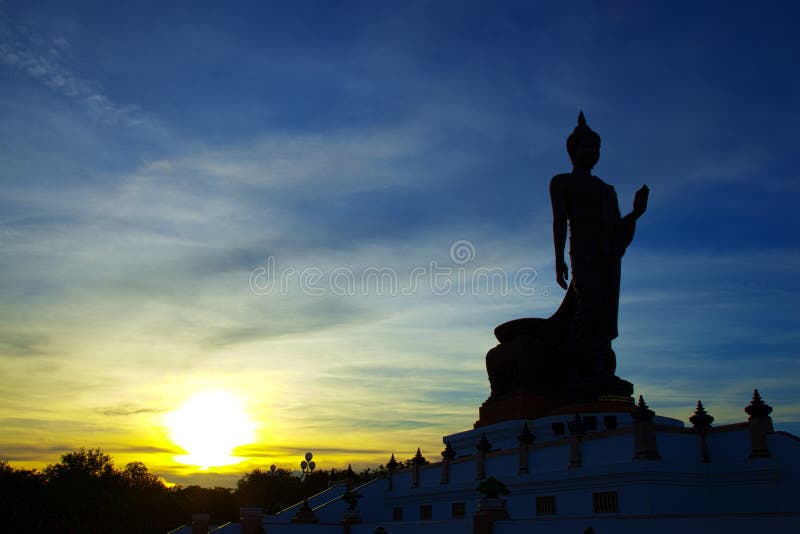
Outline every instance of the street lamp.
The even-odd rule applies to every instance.
[[[269,473],[267,473],[268,481],[267,479],[265,487],[266,495],[266,510],[269,515],[275,513],[272,509],[273,496],[276,491],[276,485],[272,479],[276,476],[277,465],[272,464],[269,469]]]
[[[301,461],[300,465],[303,473],[303,478],[304,480],[312,473],[316,466],[315,462],[312,461],[313,455],[310,451],[305,454],[305,460]]]

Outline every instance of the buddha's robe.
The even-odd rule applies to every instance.
[[[617,325],[621,267],[621,259],[634,234],[636,220],[633,214],[621,218],[616,192],[613,187],[594,176],[570,174],[558,174],[552,179],[550,189],[554,214],[566,214],[569,230],[569,251],[571,267],[571,282],[562,305],[550,320],[562,324],[567,337],[566,345],[575,350],[589,350],[610,347],[610,341],[618,336]]]

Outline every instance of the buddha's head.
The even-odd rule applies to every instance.
[[[587,170],[591,170],[599,160],[601,140],[600,136],[587,125],[585,117],[581,110],[578,119],[578,124],[566,140],[567,151],[573,164],[576,169]]]

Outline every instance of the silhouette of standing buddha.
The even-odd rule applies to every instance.
[[[568,347],[572,352],[605,352],[611,349],[611,340],[618,336],[617,324],[620,283],[621,259],[634,234],[636,221],[646,210],[649,190],[645,184],[636,194],[633,211],[621,218],[616,192],[613,187],[590,173],[599,159],[600,136],[588,127],[582,111],[577,126],[567,140],[567,149],[573,164],[573,173],[555,175],[550,184],[557,283],[569,292],[565,298],[575,300],[569,324]],[[563,256],[568,222],[570,239],[570,255],[573,279],[567,288],[568,270]]]
[[[550,194],[553,213],[553,232],[557,283],[567,291],[560,308],[548,319],[531,318],[519,319],[498,326],[494,332],[500,344],[487,353],[487,367],[492,393],[484,407],[492,402],[520,395],[529,397],[516,405],[517,416],[569,404],[608,400],[629,402],[633,385],[614,376],[616,364],[611,342],[618,335],[617,324],[621,266],[621,259],[634,234],[636,221],[646,211],[649,193],[646,185],[636,192],[633,211],[622,218],[614,188],[590,173],[600,156],[600,136],[589,128],[581,111],[576,127],[567,140],[567,150],[573,165],[573,172],[555,175],[550,182]],[[564,254],[568,226],[571,278]]]

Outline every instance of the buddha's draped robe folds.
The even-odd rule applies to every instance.
[[[634,234],[636,220],[633,213],[621,218],[616,192],[613,187],[595,176],[570,174],[560,174],[553,177],[550,187],[554,216],[566,214],[569,230],[569,249],[571,268],[571,282],[561,307],[548,321],[560,324],[567,335],[567,344],[570,348],[582,350],[609,347],[610,341],[618,336],[617,324],[621,267],[621,259]]]

